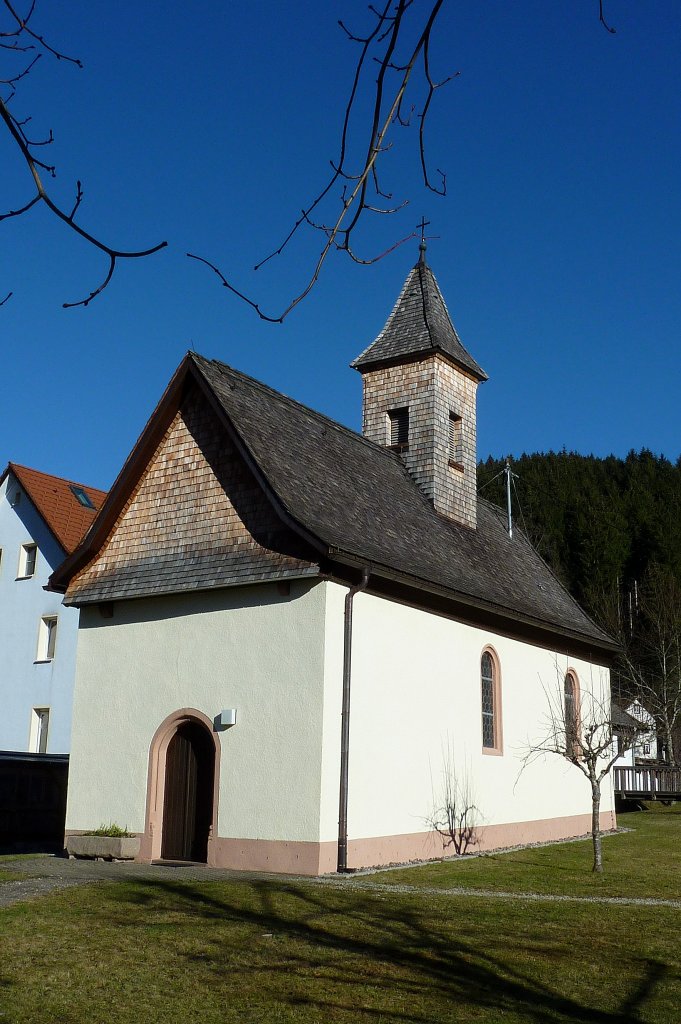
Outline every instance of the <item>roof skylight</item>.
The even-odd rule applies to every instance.
[[[93,503],[84,488],[74,485],[69,485],[72,492],[79,503],[84,507],[90,509],[94,509],[95,507]]]

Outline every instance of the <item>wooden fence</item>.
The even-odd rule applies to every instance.
[[[617,794],[624,797],[638,797],[648,799],[661,799],[676,798],[681,799],[681,768],[653,767],[635,766],[637,767],[614,767],[614,789]]]
[[[0,751],[0,849],[33,848],[63,844],[68,772],[68,755],[29,754],[18,752]]]

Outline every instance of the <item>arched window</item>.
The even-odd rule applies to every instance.
[[[483,752],[501,753],[501,742],[500,685],[497,661],[490,651],[486,650],[481,657],[481,701],[482,723],[482,742]]]
[[[564,684],[564,708],[566,749],[569,754],[575,753],[578,743],[578,722],[579,718],[578,711],[579,704],[578,697],[578,685],[576,677],[572,672],[568,672],[565,677]]]

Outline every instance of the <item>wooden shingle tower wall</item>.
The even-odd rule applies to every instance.
[[[487,379],[486,374],[464,348],[453,325],[434,275],[426,263],[422,244],[419,261],[410,273],[387,323],[377,338],[352,364],[363,376],[363,432],[370,440],[397,450],[412,477],[439,512],[465,526],[476,528],[476,395],[478,383]]]

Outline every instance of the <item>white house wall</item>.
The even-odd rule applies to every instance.
[[[64,553],[27,496],[10,472],[0,487],[0,653],[0,750],[28,751],[33,707],[50,708],[47,748],[48,753],[68,753],[70,744],[71,710],[78,626],[78,609],[63,607],[61,595],[46,592],[44,588],[50,574],[64,558]],[[43,616],[58,616],[55,656],[51,661],[37,661],[39,624]],[[38,548],[35,575],[25,579],[17,579],[21,545],[35,542]],[[15,501],[17,493],[22,494],[19,503]]]
[[[77,664],[75,706],[66,832],[80,832],[112,820],[136,833],[144,833],[150,749],[155,732],[166,718],[181,708],[194,709],[212,721],[223,709],[237,708],[236,725],[218,733],[221,753],[217,835],[213,844],[213,861],[228,866],[256,866],[253,858],[263,857],[262,866],[295,868],[305,860],[308,843],[316,854],[319,841],[325,587],[293,580],[290,595],[282,595],[275,584],[270,584],[115,603],[114,618],[103,618],[97,605],[82,608]]]
[[[590,787],[578,769],[553,754],[541,758],[521,771],[523,756],[546,733],[547,693],[561,693],[566,669],[576,672],[582,692],[595,687],[604,697],[610,694],[607,669],[362,592],[354,599],[353,626],[348,828],[350,866],[442,854],[441,842],[433,843],[428,820],[441,792],[442,772],[450,750],[459,783],[467,779],[478,813],[481,843],[488,846],[584,833],[589,827]],[[337,834],[340,686],[342,666],[343,588],[329,583],[325,680],[324,782],[322,788],[322,840],[332,840]],[[493,648],[500,663],[503,747],[501,756],[482,752],[480,659],[486,644]],[[602,804],[604,827],[614,822],[612,788],[606,782]]]

